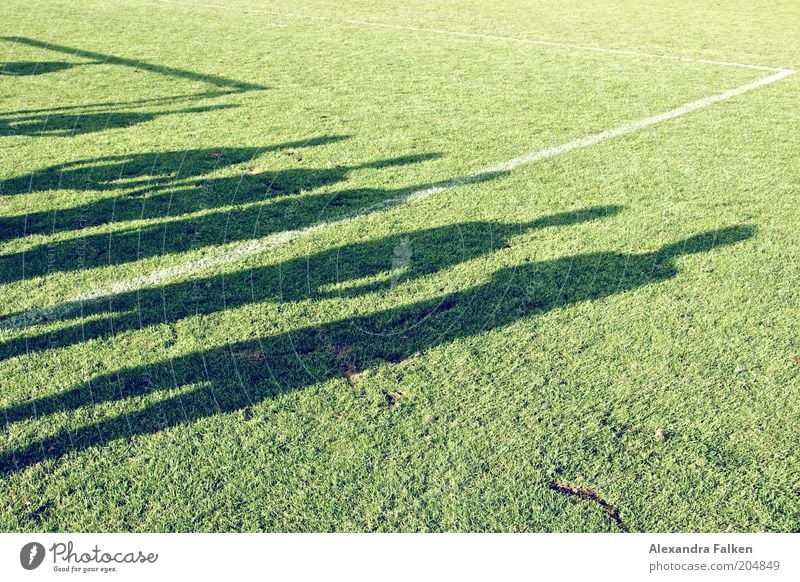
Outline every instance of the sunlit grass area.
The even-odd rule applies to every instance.
[[[792,2],[749,2],[735,14],[713,2],[536,2],[272,2],[6,1],[0,9],[0,421],[0,530],[14,531],[799,531],[800,465],[796,455],[800,376],[800,230],[798,75],[619,136],[511,168],[502,163],[635,122],[764,78],[771,72],[747,67],[800,68],[796,37],[800,9]]]

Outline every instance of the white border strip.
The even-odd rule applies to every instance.
[[[340,226],[359,217],[376,213],[401,205],[426,199],[435,194],[466,184],[479,182],[526,165],[586,147],[682,116],[694,111],[779,81],[796,73],[792,70],[783,69],[774,74],[718,94],[700,99],[666,112],[645,118],[599,133],[573,140],[560,145],[530,153],[484,169],[470,175],[453,179],[432,187],[416,191],[405,196],[393,198],[332,220],[320,222],[305,228],[286,231],[237,245],[225,251],[181,264],[157,270],[145,275],[121,281],[82,293],[65,302],[51,307],[29,310],[0,320],[0,331],[8,331],[48,321],[79,309],[82,304],[145,288],[157,286],[167,281],[183,276],[196,274],[214,267],[240,260],[311,234],[331,226]]]
[[[557,48],[577,50],[680,62],[740,68],[763,71],[777,72],[787,69],[727,61],[710,60],[692,57],[686,57],[620,49],[616,49],[537,39],[531,39],[479,33],[430,28],[352,19],[340,19],[323,16],[286,12],[260,8],[233,7],[215,4],[198,4],[173,0],[150,0],[147,4],[168,4],[199,9],[212,9],[246,13],[265,14],[281,17],[318,21],[351,26],[372,27],[405,31],[505,42],[511,42]]]

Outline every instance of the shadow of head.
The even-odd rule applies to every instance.
[[[668,260],[680,256],[708,252],[716,248],[731,245],[751,238],[755,233],[755,228],[749,225],[735,225],[699,234],[670,245],[666,245],[656,252],[659,257]]]
[[[590,221],[597,220],[614,216],[620,213],[623,207],[618,205],[605,205],[585,208],[572,211],[557,213],[544,216],[527,223],[520,224],[520,231],[537,229],[556,226],[570,226]]]

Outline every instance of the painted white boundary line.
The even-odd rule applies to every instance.
[[[157,270],[145,275],[121,281],[82,293],[63,303],[51,307],[29,310],[0,320],[0,331],[8,331],[47,321],[78,310],[83,303],[109,298],[115,295],[155,286],[182,276],[196,274],[205,270],[255,255],[265,250],[279,246],[331,226],[342,225],[357,218],[409,203],[423,200],[437,193],[467,184],[479,182],[526,165],[634,132],[638,130],[682,116],[694,111],[779,81],[796,73],[792,70],[783,69],[771,75],[721,93],[688,103],[669,111],[629,123],[609,130],[570,141],[560,145],[533,152],[484,169],[470,175],[461,177],[403,196],[390,199],[329,221],[323,221],[302,229],[286,231],[237,245],[228,250],[188,262]]]
[[[273,16],[318,21],[351,26],[371,27],[478,39],[494,41],[517,43],[627,56],[652,59],[750,69],[764,71],[777,72],[786,70],[782,68],[690,57],[686,57],[620,49],[616,49],[537,39],[531,39],[479,33],[420,27],[371,21],[333,18],[324,16],[285,12],[261,8],[234,7],[212,4],[199,5],[194,3],[175,0],[150,0],[147,4],[168,4],[189,7],[196,9],[210,9],[259,14],[269,14]]]
[[[575,140],[562,145],[519,157],[494,167],[489,171],[508,171],[522,165],[529,164],[538,160],[567,152],[577,148],[589,146],[608,139],[630,133],[636,130],[676,118],[718,102],[732,98],[766,85],[774,83],[796,73],[794,70],[783,69],[771,75],[721,93],[700,99],[669,111],[623,125],[607,131]]]

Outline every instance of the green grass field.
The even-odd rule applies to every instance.
[[[0,531],[800,531],[800,339],[800,156],[799,75],[791,75],[664,120],[532,161],[501,167],[505,162],[628,125],[800,66],[800,7],[795,0],[702,1],[546,0],[407,2],[306,0],[300,1],[4,0],[0,9],[0,486]]]

